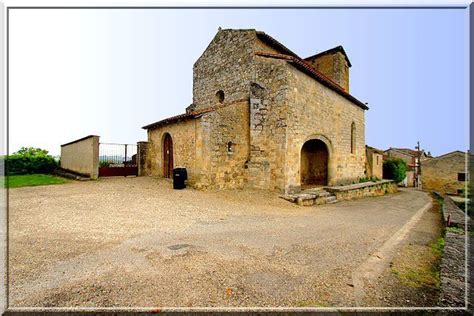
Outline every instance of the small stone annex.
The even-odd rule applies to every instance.
[[[144,126],[148,135],[148,143],[144,148],[146,160],[141,175],[172,177],[172,168],[185,167],[188,173],[188,184],[197,189],[243,188],[248,187],[272,190],[284,193],[295,193],[306,187],[353,183],[365,176],[365,112],[368,107],[349,93],[349,70],[351,63],[342,45],[303,59],[275,39],[263,32],[250,29],[219,29],[213,40],[195,63],[193,69],[193,101],[185,113]]]

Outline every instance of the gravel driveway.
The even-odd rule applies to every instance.
[[[10,189],[9,230],[10,306],[95,306],[99,307],[156,306],[204,307],[221,306],[354,306],[354,287],[351,273],[397,231],[430,199],[425,193],[408,190],[386,196],[313,207],[299,207],[279,198],[275,193],[255,190],[203,192],[190,189],[174,191],[170,182],[149,177],[112,178],[50,186]]]

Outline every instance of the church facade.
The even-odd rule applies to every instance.
[[[349,70],[351,64],[343,48],[339,46],[304,59],[264,32],[253,30],[220,29],[193,67],[193,101],[183,114],[168,118],[145,126],[148,136],[143,174],[164,177],[172,177],[172,168],[186,167],[188,175],[188,184],[198,189],[227,189],[249,187],[272,190],[284,193],[295,193],[306,187],[344,184],[356,182],[365,175],[365,111],[369,108],[349,93]]]

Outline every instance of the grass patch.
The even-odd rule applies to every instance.
[[[439,265],[440,263],[444,248],[444,238],[440,238],[429,246],[415,245],[409,245],[403,248],[401,257],[405,260],[400,260],[392,264],[391,270],[398,278],[403,285],[416,288],[420,288],[422,287],[434,289],[439,289],[440,283]]]
[[[6,188],[13,188],[29,186],[51,185],[54,184],[62,184],[68,182],[66,179],[59,177],[51,175],[41,174],[31,174],[27,175],[16,175],[1,177],[0,182],[1,180]]]
[[[446,230],[446,232],[449,232],[457,234],[464,234],[464,230],[462,228],[454,227],[447,227]]]
[[[444,200],[443,198],[437,195],[433,194],[432,196],[435,201],[436,203],[437,201],[438,206],[442,207]]]
[[[432,250],[435,254],[436,255],[441,257],[443,253],[445,244],[445,241],[443,237],[439,237],[436,242],[432,243],[431,246]]]
[[[330,306],[326,303],[315,300],[304,300],[300,301],[297,301],[295,304],[296,307],[328,307]]]
[[[359,179],[359,183],[364,183],[372,181],[372,182],[376,182],[381,181],[381,179],[377,177],[371,176],[373,177],[364,177]]]

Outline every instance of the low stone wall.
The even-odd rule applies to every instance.
[[[449,196],[445,196],[443,204],[443,216],[447,227],[458,227],[457,231],[447,231],[445,237],[445,243],[443,256],[440,270],[441,286],[439,302],[439,306],[462,307],[466,306],[465,296],[466,292],[466,232],[466,220],[469,227],[469,217],[466,219],[464,212],[458,208]]]
[[[98,179],[99,159],[99,136],[91,135],[80,139],[61,145],[61,151],[60,168],[71,171],[94,179]]]
[[[365,197],[378,196],[384,195],[388,193],[394,193],[398,191],[397,184],[392,180],[380,180],[382,181],[374,182],[370,181],[370,182],[361,183],[350,185],[329,187],[325,190],[336,196],[338,201],[356,199]]]
[[[465,229],[465,224],[469,217],[466,217],[464,212],[459,208],[449,196],[445,196],[444,198],[443,209],[443,216],[447,226],[460,228]]]
[[[459,233],[447,232],[445,238],[444,252],[440,270],[441,286],[439,302],[439,306],[460,307],[464,307],[466,303],[465,300],[466,287],[465,254],[465,234]]]

